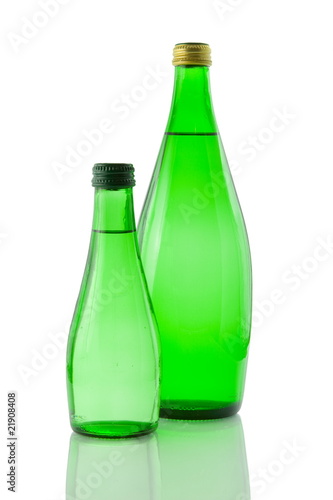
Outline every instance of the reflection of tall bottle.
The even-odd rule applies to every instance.
[[[72,433],[70,443],[67,472],[66,491],[66,500],[161,500],[158,495],[159,487],[159,464],[156,438],[153,434],[132,439],[127,439],[112,441],[105,439],[97,439]]]
[[[202,422],[189,421],[185,422],[166,420],[161,420],[157,434],[161,471],[161,480],[162,500],[215,500],[219,499],[228,500],[250,500],[250,489],[244,438],[241,420],[238,415],[224,420],[213,420]]]
[[[166,130],[138,227],[138,233],[142,259],[160,331],[162,354],[161,416],[169,418],[202,419],[229,416],[239,411],[243,396],[251,322],[251,269],[249,247],[243,218],[219,134],[212,105],[209,80],[210,50],[208,44],[177,44],[174,50],[175,82],[172,105]]]

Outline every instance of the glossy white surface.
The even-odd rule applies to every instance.
[[[137,218],[142,205],[167,119],[173,83],[172,50],[174,43],[185,41],[209,42],[212,48],[211,82],[216,115],[247,225],[252,251],[254,279],[254,323],[245,397],[241,412],[252,499],[284,500],[329,498],[331,493],[332,445],[332,284],[333,280],[332,171],[332,11],[330,2],[244,0],[188,0],[107,2],[103,0],[58,1],[58,9],[49,0],[49,15],[39,15],[47,1],[1,1],[1,152],[0,215],[1,395],[0,400],[1,498],[14,498],[6,488],[6,391],[18,391],[18,471],[17,500],[65,500],[67,462],[71,432],[68,421],[65,382],[65,342],[85,263],[91,227],[93,191],[90,185],[92,163],[105,161],[132,162],[136,168],[137,186],[135,190]],[[80,497],[98,499],[248,500],[245,471],[229,463],[245,464],[245,454],[222,440],[202,440],[200,430],[192,442],[163,438],[163,425],[155,436],[121,464],[102,486]],[[82,475],[89,475],[89,466],[83,461]],[[25,18],[42,26],[34,29]],[[88,134],[99,127],[100,133]]]

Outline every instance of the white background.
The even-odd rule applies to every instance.
[[[329,498],[331,494],[332,406],[332,292],[333,250],[328,242],[333,239],[332,208],[332,4],[327,0],[224,0],[218,6],[211,0],[143,1],[64,0],[52,17],[45,15],[38,0],[1,1],[1,190],[0,207],[1,309],[1,487],[6,493],[6,390],[18,391],[18,499],[53,500],[64,498],[67,454],[70,434],[65,385],[65,335],[73,312],[88,249],[92,211],[91,168],[95,162],[132,162],[136,169],[136,214],[138,218],[168,116],[173,83],[172,50],[175,43],[189,41],[208,42],[212,48],[211,84],[216,115],[246,221],[252,250],[254,281],[254,323],[246,392],[241,414],[245,435],[249,471],[252,478],[252,499]],[[55,162],[66,164],[66,152],[85,139],[84,132],[96,129],[105,118],[113,121],[113,131],[102,135],[102,140],[62,175],[55,175]],[[281,465],[281,453],[294,440],[300,449],[291,463]],[[268,131],[277,112],[288,116],[277,131]],[[129,94],[133,107],[120,112],[115,101],[125,99]],[[257,149],[244,153],[247,141],[257,140]],[[28,28],[26,19],[44,27]],[[56,346],[51,337],[57,335],[63,345]],[[155,71],[162,75],[153,79],[145,76]],[[263,468],[267,473],[258,487]],[[142,90],[143,81],[153,88]],[[224,497],[217,490],[215,499]]]

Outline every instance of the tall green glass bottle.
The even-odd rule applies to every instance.
[[[219,134],[213,110],[209,83],[210,49],[207,44],[177,44],[174,50],[175,80],[171,109],[165,133],[138,227],[141,255],[160,331],[162,355],[161,417],[188,419],[216,418],[232,415],[239,410],[243,395],[250,335],[251,313],[251,266],[248,240],[241,211]]]
[[[71,427],[79,433],[108,437],[121,437],[144,434],[155,429],[157,425],[159,402],[159,346],[154,315],[139,254],[133,208],[132,187],[135,183],[132,164],[96,164],[93,169],[93,184],[95,191],[93,224],[89,251],[85,271],[70,330],[67,352],[67,385]]]

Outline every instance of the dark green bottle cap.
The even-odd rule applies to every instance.
[[[134,172],[134,168],[132,164],[118,163],[96,163],[93,168],[93,173],[92,186],[97,188],[108,189],[117,189],[131,187],[135,186]]]

